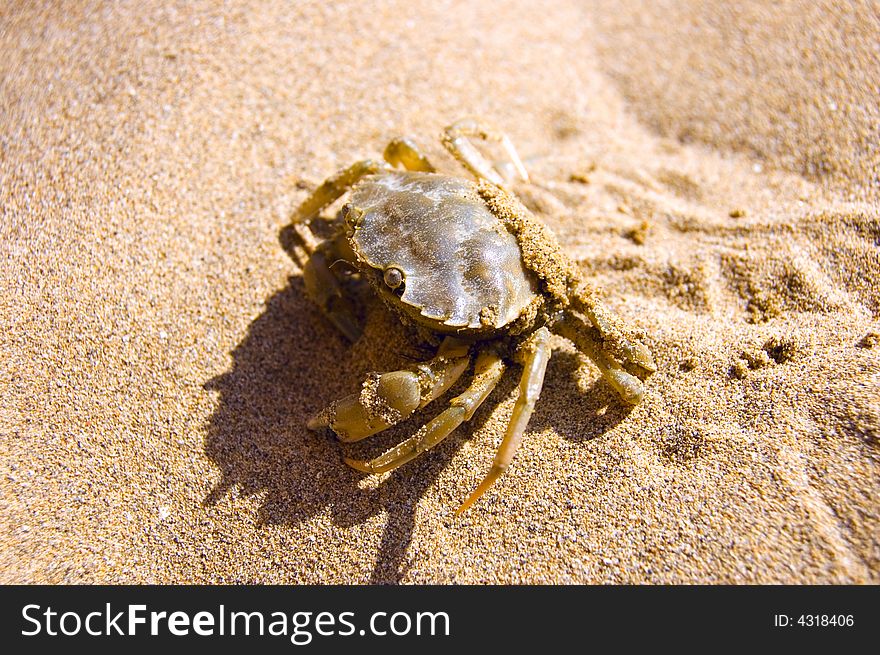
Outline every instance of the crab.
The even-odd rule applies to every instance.
[[[444,409],[409,438],[372,460],[344,459],[347,464],[367,474],[391,471],[435,446],[472,417],[512,364],[522,365],[517,398],[505,433],[488,474],[458,509],[459,514],[472,505],[507,469],[521,443],[540,393],[551,352],[551,334],[568,339],[597,366],[606,380],[627,404],[637,405],[645,393],[643,382],[656,369],[651,353],[639,337],[601,304],[595,289],[586,282],[550,231],[515,197],[511,186],[517,177],[527,183],[530,177],[508,136],[477,120],[462,120],[445,128],[441,142],[475,180],[438,173],[411,138],[394,138],[384,150],[383,161],[361,160],[327,179],[293,212],[291,220],[308,256],[302,267],[306,293],[349,340],[358,340],[361,331],[344,282],[353,273],[367,282],[383,304],[424,341],[437,347],[433,358],[401,370],[369,374],[358,392],[333,402],[307,422],[310,430],[330,428],[342,442],[356,442],[393,426],[446,393],[474,363],[470,383]],[[321,211],[348,192],[348,199],[330,223],[330,237],[319,241],[310,227]],[[499,143],[509,161],[492,164],[476,141]]]

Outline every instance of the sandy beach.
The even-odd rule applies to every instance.
[[[503,1],[389,2],[85,3],[49,9],[11,1],[0,9],[0,442],[0,583],[880,583],[880,49],[880,10],[875,2],[711,2]],[[353,445],[305,428],[309,416],[359,386],[368,372],[394,370],[426,355],[379,304],[366,300],[364,336],[350,345],[305,295],[301,268],[286,252],[290,212],[329,175],[360,158],[379,157],[390,138],[411,134],[443,171],[465,175],[439,143],[442,127],[464,116],[479,116],[510,134],[533,179],[515,189],[622,319],[645,333],[658,365],[640,405],[627,407],[572,345],[559,337],[524,444],[505,476],[462,517],[454,512],[487,472],[516,399],[518,374],[508,375],[472,419],[436,448],[394,472],[368,477],[344,465],[342,456],[372,457],[406,438],[439,410],[433,405],[386,433]]]

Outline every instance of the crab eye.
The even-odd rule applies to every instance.
[[[392,289],[397,289],[403,282],[403,274],[401,270],[395,267],[389,267],[384,271],[383,278],[385,284]]]
[[[363,219],[364,212],[362,210],[355,207],[350,204],[345,204],[340,211],[340,216],[345,223],[351,228],[359,227]]]

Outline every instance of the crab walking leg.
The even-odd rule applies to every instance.
[[[635,372],[643,376],[656,372],[657,368],[649,348],[639,341],[629,338],[608,310],[603,306],[595,295],[585,288],[581,287],[573,296],[573,307],[584,314],[601,335],[604,343],[613,354],[625,363],[636,367]]]
[[[338,240],[320,242],[313,250],[303,267],[303,277],[306,293],[318,306],[336,328],[340,330],[349,341],[354,342],[361,336],[361,329],[351,305],[345,296],[339,280],[330,267],[339,260],[348,261],[345,253],[340,251]],[[296,226],[306,228],[306,226]]]
[[[500,356],[495,351],[484,351],[476,358],[474,378],[467,390],[452,400],[449,407],[424,426],[413,436],[375,459],[368,461],[362,461],[345,458],[346,463],[358,470],[368,473],[380,473],[392,470],[408,462],[438,444],[463,422],[469,420],[497,384],[505,370],[505,366]]]
[[[506,470],[520,446],[527,426],[542,389],[546,370],[551,355],[550,332],[545,326],[534,333],[529,341],[525,345],[524,367],[519,386],[519,395],[516,402],[504,437],[498,449],[491,469],[481,483],[461,505],[455,513],[459,515],[469,508],[477,499],[481,497]]]
[[[340,197],[361,179],[366,176],[377,172],[383,169],[383,164],[373,160],[367,159],[358,162],[340,171],[323,182],[292,214],[291,219],[292,223],[304,222],[314,217],[322,210]]]
[[[507,154],[513,166],[523,181],[529,182],[528,173],[510,139],[504,134],[482,123],[472,120],[465,119],[447,127],[444,132],[442,143],[446,148],[466,169],[479,178],[487,180],[501,187],[505,187],[505,180],[487,159],[473,144],[470,139],[477,138],[482,140],[499,142]]]
[[[383,157],[390,164],[395,167],[399,164],[409,171],[436,172],[435,168],[420,150],[413,140],[407,137],[399,137],[391,140],[384,150]]]
[[[306,426],[310,429],[331,428],[343,442],[354,442],[382,431],[404,419],[417,409],[426,405],[449,389],[460,377],[471,362],[467,346],[451,337],[444,341],[436,357],[409,370],[402,370],[370,375],[363,384],[361,391],[336,401],[313,417]]]
[[[622,368],[596,341],[590,333],[591,328],[577,319],[567,315],[554,326],[554,332],[572,341],[578,349],[585,354],[594,362],[606,379],[627,404],[636,405],[642,400],[644,393],[644,387],[639,379]]]

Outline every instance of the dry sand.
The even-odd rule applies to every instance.
[[[60,10],[7,1],[0,10],[0,413],[0,582],[487,582],[758,582],[880,582],[880,228],[878,160],[880,21],[876,4],[804,2],[746,2],[734,13],[718,3],[494,2],[270,3],[96,3]],[[304,429],[310,414],[358,385],[368,371],[395,367],[417,352],[380,310],[369,311],[365,337],[348,346],[304,296],[301,274],[278,239],[292,209],[323,177],[360,157],[378,155],[389,137],[410,132],[452,171],[436,140],[442,126],[464,115],[484,116],[510,133],[538,183],[522,193],[622,317],[646,331],[660,368],[643,403],[630,411],[561,339],[527,438],[507,475],[462,518],[452,513],[486,471],[515,397],[515,376],[508,377],[470,424],[427,455],[379,479],[365,478],[341,463],[341,454],[374,455],[417,428],[418,420],[354,447]]]

